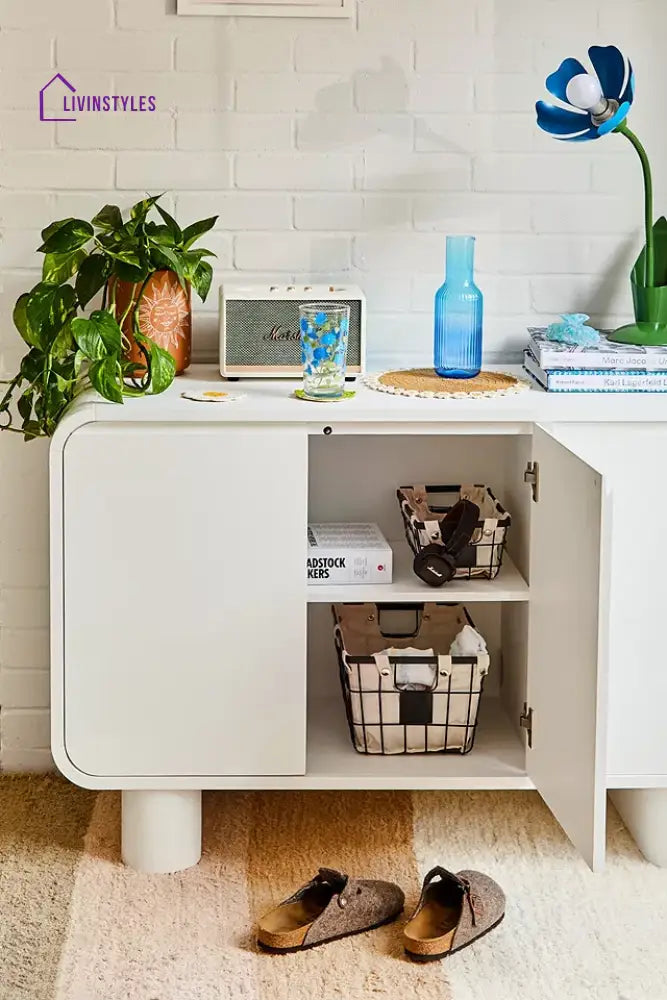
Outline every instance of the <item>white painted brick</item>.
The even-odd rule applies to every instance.
[[[49,749],[13,749],[3,748],[1,756],[2,772],[9,774],[34,773],[46,773],[55,771],[55,766]]]
[[[176,70],[182,72],[208,70],[230,73],[253,70],[267,72],[292,69],[292,29],[290,25],[273,25],[269,31],[264,24],[256,25],[246,21],[240,21],[233,30],[225,23],[214,24],[207,33],[207,38],[186,35],[178,38],[176,44]]]
[[[0,192],[0,228],[9,229],[21,229],[25,228],[42,229],[50,222],[53,216],[54,196],[48,193],[30,192],[19,192],[10,190]]]
[[[409,84],[405,74],[399,65],[391,60],[383,59],[380,70],[363,70],[355,74],[354,83],[355,105],[360,111],[373,112],[391,112],[403,109],[407,109],[409,100]]]
[[[206,234],[196,246],[204,247],[210,250],[217,255],[216,258],[211,258],[209,263],[216,268],[223,269],[231,268],[233,257],[233,245],[231,235],[219,229]],[[199,300],[195,296],[195,301]]]
[[[28,268],[32,266],[37,266],[41,268],[43,257],[36,254],[37,247],[42,243],[40,230],[26,229],[17,230],[7,238],[0,241],[0,268],[5,269]]]
[[[353,22],[312,24],[296,38],[295,67],[298,72],[321,72],[324,67],[343,73],[369,72],[384,73],[388,67],[394,66],[395,71],[411,69],[413,62],[412,41],[406,33],[398,31],[383,33],[356,31]]]
[[[48,669],[50,661],[49,642],[49,632],[47,628],[16,629],[2,627],[0,631],[0,667],[12,669],[43,670]]]
[[[356,194],[298,196],[295,200],[295,225],[297,229],[312,230],[369,230],[406,229],[410,227],[411,217],[411,202],[408,197],[400,196],[366,195]]]
[[[572,45],[576,39],[582,38],[590,44],[591,33],[596,33],[599,27],[598,14],[602,5],[598,2],[575,0],[477,0],[478,10],[478,27],[481,33],[500,38],[506,35],[524,35],[535,38],[550,36],[559,37]]]
[[[358,17],[360,26],[366,33],[377,32],[385,34],[392,28],[406,35],[432,30],[444,35],[458,36],[471,34],[475,29],[475,6],[473,2],[462,3],[451,0],[395,0],[390,5],[384,0],[360,0],[358,7]]]
[[[316,111],[320,113],[331,113],[351,109],[353,105],[353,87],[351,82],[334,73],[301,74],[297,73],[255,73],[239,75],[236,82],[236,107],[239,111],[262,112],[295,112]]]
[[[55,70],[38,71],[32,70],[18,73],[12,69],[3,68],[0,72],[0,109],[24,109],[30,112],[30,119],[39,120],[39,92],[54,75]],[[101,94],[112,93],[112,74],[107,72],[79,71],[76,75],[76,81],[72,81],[80,94]],[[56,95],[61,107],[60,95]],[[48,110],[49,106],[48,99],[46,105]]]
[[[478,191],[515,193],[550,192],[562,193],[587,191],[590,186],[590,164],[585,158],[579,157],[569,148],[559,154],[555,150],[552,156],[542,155],[521,156],[517,155],[483,155],[474,159],[473,186]]]
[[[635,199],[637,192],[642,193],[642,177],[640,164],[638,159],[629,149],[624,156],[599,156],[593,159],[592,166],[592,190],[596,193],[618,196],[620,194]]]
[[[642,224],[638,198],[628,198],[625,193],[620,193],[616,196],[602,196],[594,195],[576,196],[566,199],[559,195],[546,195],[533,199],[531,207],[533,229],[538,233],[603,234],[626,234],[638,230]]]
[[[382,313],[368,312],[367,335],[368,339],[367,356],[369,370],[374,371],[396,367],[404,368],[412,366],[433,365],[433,323],[423,314],[395,315],[391,313]]]
[[[56,125],[40,121],[37,117],[29,118],[25,111],[1,111],[0,116],[0,148],[7,150],[16,150],[39,149],[47,150],[55,145]]]
[[[611,272],[592,282],[589,276],[571,275],[564,276],[551,274],[539,277],[533,277],[530,282],[532,307],[536,312],[555,317],[565,311],[584,312],[590,315],[598,314],[605,317],[616,314],[630,314],[632,307],[629,281],[619,281],[616,272]],[[603,323],[608,326],[608,319]]]
[[[203,194],[193,193],[178,194],[177,199],[177,216],[184,227],[196,220],[219,215],[218,227],[230,231],[262,230],[267,231],[290,229],[292,219],[292,200],[288,195],[255,193],[232,192],[226,193],[208,192]]]
[[[210,189],[214,190],[228,188],[231,182],[231,160],[228,155],[206,152],[194,157],[184,152],[168,153],[141,153],[125,152],[118,155],[116,180],[118,188],[142,188],[154,190],[178,189],[186,190]]]
[[[481,71],[497,73],[512,73],[532,67],[533,39],[524,31],[502,36],[466,33],[435,31],[428,33],[422,29],[417,33],[416,52],[416,69],[421,72],[435,72],[472,74]]]
[[[496,113],[511,112],[534,112],[535,102],[542,92],[543,80],[536,74],[521,73],[505,74],[496,74],[480,73],[475,76],[475,106],[479,111]]]
[[[575,237],[557,236],[503,235],[481,237],[477,243],[477,260],[479,273],[528,275],[593,273],[593,255],[589,242]]]
[[[141,149],[154,150],[174,148],[174,126],[172,116],[164,113],[119,113],[117,114],[94,114],[83,116],[75,123],[58,125],[56,141],[58,148],[67,149],[106,149],[112,150]]]
[[[449,232],[454,234],[512,232],[524,232],[530,230],[530,203],[524,196],[488,194],[478,192],[467,194],[454,192],[447,194],[436,193],[415,196],[413,205],[415,228],[419,230]]]
[[[196,150],[228,150],[233,151],[256,150],[265,151],[290,149],[292,145],[292,129],[291,120],[285,116],[254,114],[244,114],[235,112],[221,113],[209,112],[200,114],[180,113],[177,122],[177,145],[179,149]]]
[[[152,73],[142,71],[116,72],[113,77],[114,93],[155,96],[158,111],[174,110],[179,111],[225,110],[232,108],[234,90],[233,77],[224,73]]]
[[[47,749],[50,745],[50,723],[48,709],[9,709],[2,712],[2,740],[3,750],[38,749]]]
[[[3,710],[19,708],[28,709],[41,709],[48,708],[50,703],[49,690],[49,670],[16,669],[0,669],[0,704]]]
[[[236,183],[239,188],[274,190],[316,190],[329,191],[351,189],[353,181],[353,166],[348,157],[342,155],[304,154],[297,155],[282,155],[238,154],[236,161]]]
[[[353,270],[348,280],[353,281],[361,287],[367,296],[367,301],[371,303],[376,312],[405,314],[411,310],[411,278],[406,274],[402,275],[392,274],[391,280],[387,280],[386,274],[380,273],[372,273]]]
[[[536,132],[534,115],[510,114],[487,115],[482,113],[463,115],[441,114],[420,116],[416,121],[415,147],[417,151],[463,152],[471,154],[501,152],[531,152],[538,148],[538,136]]]
[[[472,110],[474,102],[474,82],[472,77],[467,74],[441,73],[418,73],[409,77],[409,109],[414,112],[459,113]]]
[[[18,189],[85,189],[110,187],[113,182],[114,161],[110,154],[93,152],[79,152],[73,156],[64,151],[3,152],[0,157],[0,184]]]
[[[19,629],[38,629],[47,627],[49,618],[48,590],[44,588],[13,588],[0,590],[0,627]]]
[[[411,152],[414,144],[412,115],[361,114],[347,113],[325,113],[301,118],[297,123],[297,147],[306,150],[359,150],[369,148],[377,149],[380,144],[388,156],[392,151]]]
[[[401,191],[422,191],[437,190],[464,191],[471,188],[471,160],[468,156],[452,154],[411,153],[389,157],[370,151],[364,158],[364,171],[361,185],[368,190]]]
[[[136,190],[121,191],[59,192],[54,194],[55,206],[53,217],[59,219],[72,217],[90,220],[106,204],[110,202],[118,206],[123,214],[127,219],[131,207],[146,196],[146,190],[141,188]],[[174,201],[171,192],[166,192],[161,199],[161,204],[169,211],[173,213],[174,209]]]
[[[111,27],[113,22],[113,7],[112,0],[58,0],[57,13],[51,3],[37,0],[27,3],[22,0],[0,0],[0,23],[3,29],[8,28],[48,30],[53,28],[55,22],[60,30],[66,27],[75,30],[79,29]]]
[[[353,252],[353,264],[362,271],[403,272],[407,269],[412,273],[421,270],[432,272],[443,258],[443,242],[441,236],[426,234],[408,234],[400,232],[389,232],[385,234],[362,235],[355,237]]]
[[[166,71],[172,69],[172,43],[170,38],[150,31],[132,33],[122,32],[113,32],[97,35],[90,34],[80,35],[73,30],[59,32],[56,43],[56,66],[76,84],[77,70],[100,70],[131,71],[140,65],[144,71]]]
[[[350,240],[343,237],[329,236],[318,236],[294,232],[275,235],[269,240],[262,234],[240,234],[235,237],[235,251],[234,256],[235,266],[240,269],[259,270],[265,269],[290,272],[295,270],[340,271],[350,266]]]
[[[51,33],[31,31],[5,30],[2,24],[3,29],[0,33],[0,65],[6,70],[14,68],[22,72],[35,69],[45,74],[44,84],[49,80],[48,69],[53,66],[53,38]]]
[[[200,25],[193,23],[198,19],[192,18],[181,19],[176,16],[176,0],[143,0],[139,3],[135,0],[115,0],[116,24],[120,29],[150,29],[154,31],[164,30],[173,33],[184,30],[189,30]],[[201,26],[206,34],[211,32],[210,19],[206,18],[201,21]]]

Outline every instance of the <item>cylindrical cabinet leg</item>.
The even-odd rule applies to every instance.
[[[660,867],[667,868],[667,789],[624,789],[611,792],[611,798],[629,831],[647,860]]]
[[[186,869],[197,864],[201,858],[202,842],[201,791],[171,791],[140,790],[122,792],[122,859],[127,866],[143,873],[172,873]]]

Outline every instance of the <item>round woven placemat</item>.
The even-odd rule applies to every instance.
[[[483,371],[476,377],[469,379],[458,379],[442,378],[432,369],[423,368],[387,372],[380,375],[369,376],[364,381],[370,388],[388,393],[429,398],[448,398],[483,397],[512,394],[529,388],[527,384],[514,376],[497,372]]]

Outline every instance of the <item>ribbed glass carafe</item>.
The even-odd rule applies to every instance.
[[[435,368],[439,376],[451,378],[471,378],[480,373],[482,359],[483,305],[483,295],[474,282],[474,258],[475,238],[471,236],[449,236],[446,242],[446,280],[435,296],[435,332],[434,355]]]

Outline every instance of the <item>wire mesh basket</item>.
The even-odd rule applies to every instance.
[[[480,516],[470,542],[457,556],[454,578],[471,578],[494,579],[498,574],[502,565],[507,532],[512,519],[499,502],[489,487],[484,485],[450,485],[446,486],[409,486],[398,488],[397,493],[407,540],[415,556],[427,546],[442,542],[441,521],[460,500],[469,500],[480,508]]]
[[[359,753],[387,755],[437,752],[467,754],[473,749],[480,702],[490,661],[487,652],[471,656],[451,656],[449,647],[466,625],[473,625],[467,610],[461,606],[438,604],[377,605],[373,604],[339,604],[333,606],[335,640],[343,695],[351,739]],[[380,626],[380,619],[395,613],[409,614],[415,624],[411,631],[391,632]],[[394,656],[386,652],[388,646],[394,650]]]

